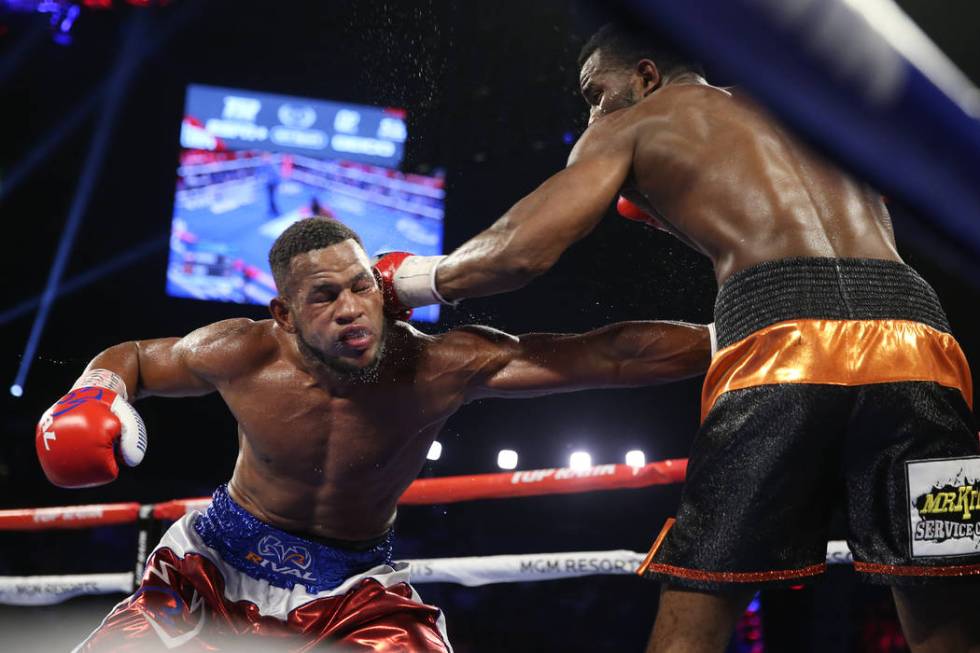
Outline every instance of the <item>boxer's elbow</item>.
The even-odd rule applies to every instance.
[[[127,341],[112,346],[104,350],[91,360],[85,371],[100,369],[106,369],[118,374],[126,380],[139,370],[139,355],[136,341]]]

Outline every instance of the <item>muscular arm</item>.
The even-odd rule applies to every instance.
[[[215,383],[242,364],[248,348],[244,341],[245,333],[252,322],[243,318],[219,322],[196,330],[182,338],[167,338],[127,342],[108,348],[93,359],[85,369],[107,369],[119,375],[125,383],[130,400],[146,396],[199,396],[215,391]]]
[[[631,387],[675,381],[705,373],[710,361],[710,338],[707,326],[674,322],[653,321],[617,323],[579,335],[533,334],[516,337],[483,327],[472,327],[466,331],[477,341],[468,345],[484,358],[479,372],[472,379],[467,395],[467,400],[486,397],[527,397],[596,388]]]
[[[566,169],[553,176],[516,204],[490,227],[465,243],[441,262],[436,273],[436,286],[442,296],[450,301],[496,294],[520,288],[552,267],[565,250],[594,229],[627,179],[632,163],[635,130],[628,120],[629,116],[610,116],[590,127],[575,146]]]

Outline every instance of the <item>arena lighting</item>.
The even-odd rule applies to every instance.
[[[5,83],[20,67],[21,63],[25,61],[39,44],[43,42],[45,31],[42,25],[35,23],[27,33],[18,40],[0,60],[0,84]]]
[[[508,449],[499,450],[497,457],[497,464],[500,469],[508,470],[512,470],[516,468],[518,461],[518,455],[516,451]]]
[[[60,45],[70,45],[72,42],[71,30],[81,10],[79,5],[71,4],[66,6],[63,10],[52,13],[50,23],[53,33],[53,38],[54,42]]]
[[[11,11],[28,12],[35,12],[49,15],[49,25],[53,40],[57,44],[65,46],[72,44],[72,38],[71,31],[83,8],[87,10],[105,10],[113,8],[113,0],[0,0],[0,7],[5,7]],[[170,3],[170,0],[126,0],[115,3],[119,6],[127,5],[144,8],[157,5],[162,6]]]
[[[82,272],[60,285],[56,293],[56,298],[74,292],[140,260],[157,250],[163,249],[169,241],[168,236],[154,238],[139,244],[127,248],[119,255],[107,261]],[[42,295],[38,294],[32,298],[26,299],[7,309],[0,311],[0,327],[36,309],[41,303]]]
[[[429,460],[434,461],[438,460],[441,456],[442,451],[443,447],[439,441],[433,441],[430,447],[426,457]]]
[[[122,8],[127,5],[137,7],[165,6],[171,4],[173,0],[25,0],[0,0],[0,8],[6,9],[11,12],[28,13],[34,12],[48,14],[63,12],[73,7],[91,10],[106,10],[116,8]]]
[[[46,134],[24,158],[8,168],[8,172],[0,184],[0,203],[16,188],[70,135],[89,118],[91,114],[102,106],[109,93],[116,90],[111,77],[98,84],[92,92],[57,126]],[[153,31],[151,35],[145,35],[143,49],[132,53],[129,59],[120,61],[121,74],[129,75],[135,72],[144,59],[169,38],[203,3],[181,3],[179,9],[167,23]],[[12,65],[11,55],[5,55],[0,64],[0,83],[8,73],[8,64]],[[21,56],[14,52],[13,57]],[[4,0],[0,0],[1,8]]]
[[[91,94],[69,115],[58,125],[47,133],[22,160],[10,168],[0,187],[0,202],[16,188],[71,134],[79,127],[100,104],[101,100],[106,97],[107,84],[102,84],[97,91]]]
[[[646,464],[646,460],[644,452],[640,450],[629,450],[625,456],[625,461],[626,465],[636,468],[642,467]]]
[[[108,85],[102,112],[91,141],[90,147],[82,168],[76,190],[34,322],[13,384],[23,388],[51,308],[54,302],[63,273],[70,255],[74,239],[86,210],[105,157],[116,117],[133,69],[126,63],[138,55],[145,39],[143,14],[139,11],[129,23]]]
[[[569,468],[575,471],[583,471],[592,467],[592,459],[590,453],[583,451],[574,451],[569,458]]]

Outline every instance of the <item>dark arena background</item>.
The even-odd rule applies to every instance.
[[[586,126],[586,106],[578,92],[577,53],[588,36],[614,14],[608,3],[563,0],[382,2],[373,0],[250,2],[231,0],[0,2],[0,212],[7,250],[2,259],[0,509],[135,501],[144,504],[206,495],[229,478],[237,453],[236,424],[218,396],[138,402],[150,436],[146,459],[109,486],[63,491],[47,483],[36,460],[33,431],[39,415],[71,386],[92,356],[120,341],[178,335],[227,317],[267,318],[262,300],[270,292],[263,268],[265,222],[325,210],[344,220],[352,204],[332,200],[356,185],[363,229],[369,230],[375,202],[391,225],[378,230],[378,247],[396,231],[406,238],[393,244],[425,253],[449,252],[566,164],[571,145]],[[612,208],[602,224],[546,274],[521,291],[443,309],[418,327],[431,333],[474,322],[516,333],[582,331],[618,320],[665,319],[710,323],[716,286],[708,261],[668,236],[619,218]],[[588,452],[594,465],[623,464],[626,451],[642,451],[646,461],[686,458],[698,423],[700,378],[668,386],[583,393],[520,401],[483,401],[465,406],[440,435],[441,455],[426,464],[422,477],[499,473],[498,451],[517,451],[519,471],[568,467],[572,452]],[[641,488],[402,507],[396,525],[395,557],[408,559],[581,551],[646,551],[679,500],[679,483]],[[418,584],[422,598],[443,608],[456,651],[642,651],[659,601],[657,585],[627,573],[469,587],[446,583]],[[907,650],[888,590],[858,582],[850,566],[842,563],[814,583],[761,593],[739,625],[729,650],[743,652],[821,651],[887,653]],[[352,155],[311,157],[280,147],[189,157],[200,122],[186,119],[190,85],[297,98],[279,123],[308,126],[302,99],[385,109],[394,149],[354,145]],[[980,258],[928,214],[888,195],[901,256],[935,286],[969,361],[980,365]],[[136,523],[81,529],[0,532],[0,577],[131,571],[137,554]],[[57,605],[0,606],[0,651],[70,651],[123,595],[77,596]],[[902,0],[898,4],[973,82],[980,81],[979,6],[971,0]],[[202,207],[244,226],[203,235],[193,221]]]

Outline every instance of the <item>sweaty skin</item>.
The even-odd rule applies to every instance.
[[[490,295],[518,288],[549,269],[569,246],[591,232],[619,193],[662,221],[669,232],[712,260],[719,285],[735,272],[761,262],[790,257],[853,257],[899,260],[889,218],[880,195],[811,151],[750,99],[729,90],[707,84],[702,77],[687,72],[663,79],[652,61],[644,60],[632,67],[606,63],[599,49],[583,64],[580,80],[583,94],[592,108],[590,126],[574,147],[567,166],[518,203],[488,229],[464,244],[439,265],[436,281],[440,293],[449,300]]]
[[[293,258],[289,298],[277,298],[271,307],[275,320],[234,319],[212,324],[183,337],[129,342],[112,347],[95,358],[88,367],[110,369],[123,377],[131,397],[204,395],[217,390],[237,420],[240,450],[230,485],[231,497],[261,519],[287,531],[355,542],[381,536],[394,520],[397,500],[422,469],[428,449],[446,420],[466,402],[486,397],[525,397],[599,387],[625,387],[670,381],[704,373],[709,359],[709,339],[706,327],[671,322],[635,322],[615,324],[581,335],[535,334],[517,337],[484,327],[468,327],[428,336],[401,322],[384,321],[382,298],[362,248],[350,240]],[[299,343],[300,335],[314,350],[339,357],[346,370],[369,369],[384,337],[384,353],[375,371],[361,379],[341,374]]]

